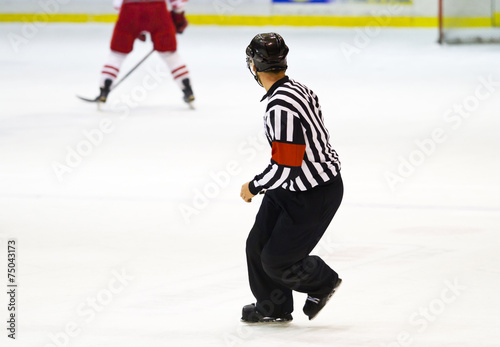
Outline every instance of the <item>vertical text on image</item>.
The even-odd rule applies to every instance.
[[[18,292],[18,286],[16,281],[17,263],[17,240],[13,239],[7,239],[7,294],[8,298],[7,309],[8,314],[7,325],[8,337],[12,339],[16,339],[17,328],[18,324],[17,300]]]

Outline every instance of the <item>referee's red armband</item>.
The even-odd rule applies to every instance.
[[[305,152],[306,145],[278,142],[272,142],[272,159],[279,165],[294,167],[301,167]]]

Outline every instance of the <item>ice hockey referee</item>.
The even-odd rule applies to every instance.
[[[270,164],[250,181],[242,186],[241,197],[248,203],[260,192],[266,191],[246,244],[247,262],[250,287],[257,302],[243,307],[242,321],[250,323],[287,322],[292,320],[293,304],[292,290],[307,293],[307,298],[303,310],[310,320],[314,318],[329,300],[341,283],[339,276],[319,257],[310,255],[329,225],[341,203],[343,195],[343,184],[340,174],[340,163],[337,154],[329,142],[329,133],[325,127],[318,97],[307,87],[286,76],[288,47],[278,33],[266,33],[255,36],[246,50],[248,67],[256,80],[267,92],[262,100],[267,99],[268,104],[264,118],[266,135],[272,148]]]

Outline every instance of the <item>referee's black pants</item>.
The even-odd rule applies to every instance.
[[[293,192],[282,189],[276,189],[267,191],[264,197],[253,227],[247,239],[246,248],[248,271],[251,290],[257,300],[257,308],[263,315],[277,317],[293,311],[293,303],[292,290],[309,294],[316,297],[328,294],[332,289],[338,278],[338,274],[327,265],[320,257],[309,255],[326,230],[341,203],[343,195],[343,183],[339,174],[332,183],[303,192]]]

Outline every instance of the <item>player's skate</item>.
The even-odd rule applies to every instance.
[[[315,318],[317,314],[321,311],[328,302],[342,282],[343,281],[339,278],[333,288],[331,292],[326,295],[319,296],[312,294],[308,295],[306,302],[302,311],[309,317],[309,321]]]
[[[100,87],[100,93],[97,97],[93,98],[87,98],[80,96],[77,95],[78,98],[84,101],[88,102],[97,103],[99,108],[99,103],[105,103],[107,99],[107,97],[111,90],[112,80],[108,79],[106,79],[103,87]]]
[[[111,89],[110,89],[112,82],[112,80],[110,79],[106,79],[104,83],[104,87],[101,87],[100,90],[100,94],[97,98],[97,101],[100,102],[105,103],[107,99],[108,94],[109,94]]]
[[[182,80],[182,83],[184,87],[182,90],[184,95],[183,98],[183,99],[191,108],[193,107],[192,104],[195,99],[192,88],[190,84],[190,80],[188,78],[184,78],[186,79]]]
[[[244,305],[242,312],[242,316],[241,321],[247,323],[284,323],[291,322],[293,319],[292,315],[289,313],[284,314],[283,316],[277,317],[264,316],[259,312],[254,304]]]

